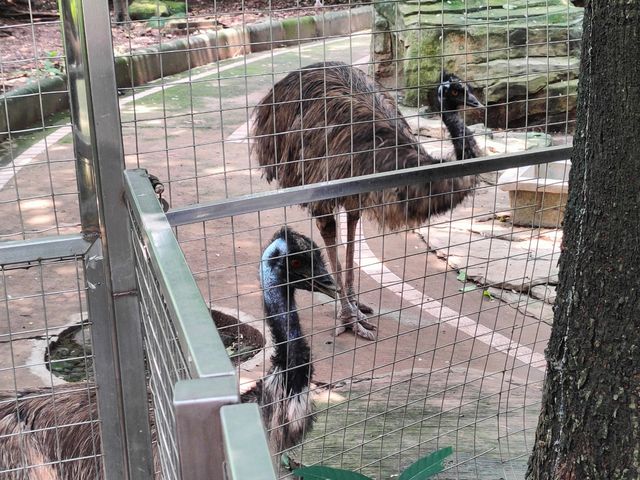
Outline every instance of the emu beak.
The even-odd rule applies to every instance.
[[[334,299],[338,298],[337,297],[337,287],[334,280],[332,275],[328,273],[323,273],[313,278],[311,282],[313,290],[324,294]]]
[[[475,108],[483,108],[484,106],[477,98],[475,95],[467,91],[466,94],[466,107]]]

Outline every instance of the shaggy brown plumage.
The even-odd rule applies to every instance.
[[[391,97],[374,81],[361,71],[339,62],[326,62],[311,65],[289,74],[277,83],[254,110],[253,151],[268,182],[276,181],[281,187],[290,187],[438,163],[443,160],[431,157],[419,143]],[[471,190],[475,178],[465,176],[327,200],[303,204],[317,220],[342,296],[341,326],[337,327],[336,335],[350,327],[363,337],[373,339],[372,327],[361,312],[372,312],[369,308],[358,305],[353,288],[353,264],[355,229],[362,209],[384,229],[394,230],[424,225],[431,216],[445,212],[459,204]],[[438,95],[444,111],[453,104],[455,109],[460,105],[479,106],[479,102],[458,78],[445,74]],[[475,144],[455,112],[443,116],[459,156],[472,157]],[[340,206],[347,210],[346,292],[343,286],[335,248],[336,236],[335,214]]]
[[[85,389],[77,385],[63,385],[53,389],[47,388],[23,390],[16,401],[14,395],[0,399],[0,471],[2,480],[62,480],[95,479],[102,478],[102,461],[99,457],[101,450],[100,432],[95,388]],[[158,459],[154,449],[154,462],[158,471]],[[151,417],[152,435],[155,440],[155,428]]]

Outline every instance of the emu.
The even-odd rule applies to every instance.
[[[391,97],[374,81],[361,71],[338,61],[313,64],[289,74],[275,84],[272,89],[255,108],[252,133],[253,151],[269,184],[275,180],[280,187],[291,187],[443,162],[429,155],[419,143]],[[339,291],[341,324],[334,329],[336,337],[348,329],[365,339],[374,340],[374,326],[365,319],[374,310],[358,302],[354,289],[354,248],[355,230],[363,209],[381,228],[391,230],[422,225],[432,216],[446,212],[462,202],[475,183],[475,176],[466,176],[302,204],[316,220],[316,224],[323,239]],[[482,107],[471,88],[454,75],[444,72],[435,96],[442,111],[442,118],[451,136],[457,159],[476,157],[477,144],[456,110],[461,106]],[[347,211],[347,234],[345,280],[344,285],[336,247],[336,213],[342,207]]]
[[[317,244],[307,237],[284,226],[273,238],[269,246],[264,250],[261,265],[261,280],[263,287],[264,310],[275,348],[268,374],[251,389],[242,394],[242,402],[256,402],[260,404],[264,424],[267,429],[272,452],[289,449],[300,443],[306,433],[311,430],[314,420],[312,402],[308,391],[313,374],[310,348],[306,339],[302,334],[295,298],[295,291],[299,289],[321,292],[333,298],[337,297],[337,287],[327,268]]]
[[[241,396],[242,402],[256,402],[260,405],[263,422],[267,429],[270,448],[273,453],[289,449],[299,444],[314,423],[313,404],[309,390],[313,372],[309,345],[302,334],[295,299],[295,291],[299,289],[321,292],[335,298],[337,289],[333,278],[327,269],[317,244],[307,237],[284,226],[272,238],[262,257],[260,274],[263,288],[263,304],[267,323],[276,346],[267,375]],[[95,389],[88,390],[73,384],[53,389],[46,388],[23,391],[18,396],[0,403],[0,470],[5,480],[69,480],[102,478],[102,462],[93,458],[101,449],[99,429],[89,421],[99,419]],[[159,458],[155,447],[157,436],[153,415],[150,415],[155,469],[159,471]]]

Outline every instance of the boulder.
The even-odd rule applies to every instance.
[[[384,85],[397,78],[402,83],[396,87],[404,89],[403,102],[410,106],[427,106],[429,96],[439,81],[441,69],[446,69],[471,82],[479,96],[489,107],[487,114],[487,126],[494,128],[513,128],[566,120],[574,118],[583,10],[569,5],[563,0],[402,0],[398,2],[380,1],[375,3],[376,16],[373,45],[375,60],[374,74]]]
[[[168,16],[170,15],[170,11],[167,5],[161,1],[154,1],[136,0],[129,5],[129,14],[132,20],[147,20],[153,17]]]

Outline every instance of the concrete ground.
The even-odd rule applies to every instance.
[[[443,478],[521,479],[537,418],[541,384],[544,374],[544,350],[549,335],[560,234],[557,230],[516,227],[509,222],[509,199],[489,175],[484,183],[459,207],[422,228],[398,233],[380,232],[375,224],[363,219],[358,235],[356,280],[361,300],[374,308],[377,342],[366,341],[347,333],[333,338],[336,305],[321,295],[299,294],[303,327],[310,340],[317,384],[318,421],[298,456],[305,462],[319,461],[342,468],[364,468],[363,472],[376,478],[390,478],[420,456],[443,446],[453,445],[456,451]],[[326,59],[365,64],[369,57],[370,35],[361,35],[247,56],[204,67],[138,88],[135,95],[121,97],[121,114],[127,166],[146,168],[166,182],[168,199],[174,207],[271,190],[250,158],[246,131],[251,109],[277,79],[299,66]],[[176,228],[177,236],[204,297],[211,305],[230,309],[264,332],[258,274],[259,255],[276,229],[285,223],[323,244],[313,222],[300,207],[290,207]],[[70,262],[39,269],[9,271],[0,278],[0,334],[0,389],[9,390],[53,382],[42,364],[47,337],[77,320],[84,306],[81,268]],[[10,240],[26,229],[34,235],[77,232],[78,217],[72,144],[61,130],[38,151],[38,143],[15,145],[15,152],[25,151],[19,171],[0,171],[1,236]],[[438,120],[420,120],[415,129],[430,135],[428,147],[436,155],[451,153]],[[482,144],[489,154],[528,148],[537,141],[496,135]],[[244,364],[240,373],[248,382],[261,376],[269,364],[267,350]]]

